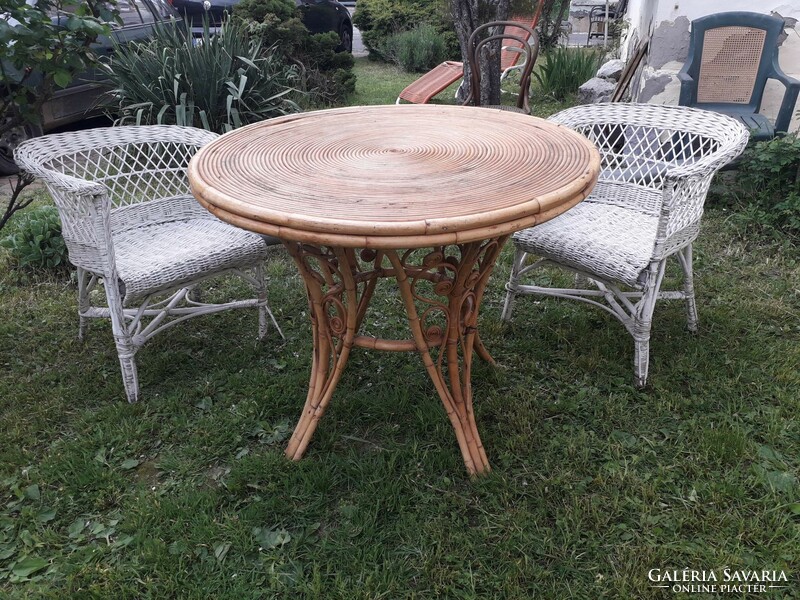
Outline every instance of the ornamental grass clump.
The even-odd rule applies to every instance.
[[[265,47],[258,36],[252,36],[245,23],[226,19],[219,31],[211,35],[207,22],[200,38],[192,38],[188,24],[185,29],[168,24],[156,24],[153,38],[148,42],[116,46],[113,58],[103,64],[113,88],[110,93],[119,125],[144,124],[173,124],[199,127],[212,131],[223,133],[247,124],[299,111],[296,101],[300,93],[294,86],[298,76],[298,68],[285,62],[281,54],[272,47]]]
[[[564,100],[572,94],[576,93],[582,84],[593,77],[600,65],[603,56],[598,51],[581,48],[557,47],[547,52],[545,61],[533,73],[541,88],[541,92],[558,100]]]

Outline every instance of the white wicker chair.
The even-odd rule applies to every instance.
[[[110,317],[128,401],[137,402],[140,393],[134,354],[149,338],[185,319],[231,308],[259,307],[259,340],[267,333],[267,315],[281,332],[268,306],[262,265],[268,248],[261,236],[224,224],[204,209],[190,194],[186,172],[189,160],[200,147],[218,137],[215,133],[177,125],[102,128],[39,137],[19,145],[15,152],[15,160],[24,169],[44,180],[57,206],[71,263],[77,267],[78,282],[79,338],[83,339],[89,317]],[[195,285],[207,278],[232,271],[253,285],[258,298],[217,304],[203,303],[192,292]],[[102,279],[108,307],[92,307],[89,294]]]
[[[722,114],[676,106],[614,103],[579,106],[556,114],[549,119],[582,133],[597,145],[602,157],[602,171],[594,191],[586,200],[553,220],[514,235],[515,253],[502,319],[510,319],[516,294],[539,294],[575,299],[603,308],[619,319],[635,340],[634,371],[637,388],[647,385],[651,321],[656,299],[682,299],[686,302],[689,329],[696,332],[698,321],[693,288],[692,243],[698,235],[705,197],[714,173],[742,152],[749,134],[741,124]],[[547,264],[556,264],[576,273],[576,290],[520,284],[522,277]],[[684,273],[683,291],[660,291],[667,257],[676,255]],[[527,259],[529,254],[542,257],[531,265]],[[577,287],[588,281],[593,288]]]

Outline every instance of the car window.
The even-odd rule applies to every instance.
[[[158,15],[165,19],[173,18],[177,16],[175,9],[165,0],[151,0],[150,3],[152,4]]]
[[[124,27],[140,25],[144,23],[149,23],[154,21],[154,16],[146,4],[141,0],[118,0],[117,4],[117,8]]]

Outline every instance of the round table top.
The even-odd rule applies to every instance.
[[[560,125],[526,115],[483,108],[434,105],[383,105],[316,111],[259,122],[228,133],[200,149],[189,165],[190,188],[198,200],[220,219],[244,228],[290,240],[346,247],[408,248],[483,240],[529,227],[563,212],[590,194],[600,170],[600,154],[586,138]]]

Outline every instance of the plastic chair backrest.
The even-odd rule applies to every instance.
[[[737,11],[715,14],[693,20],[687,62],[683,70],[695,83],[691,86],[682,86],[680,105],[712,108],[721,108],[725,105],[737,105],[742,112],[757,112],[760,107],[767,78],[774,73],[773,63],[777,62],[778,38],[785,26],[782,19],[759,13]]]

